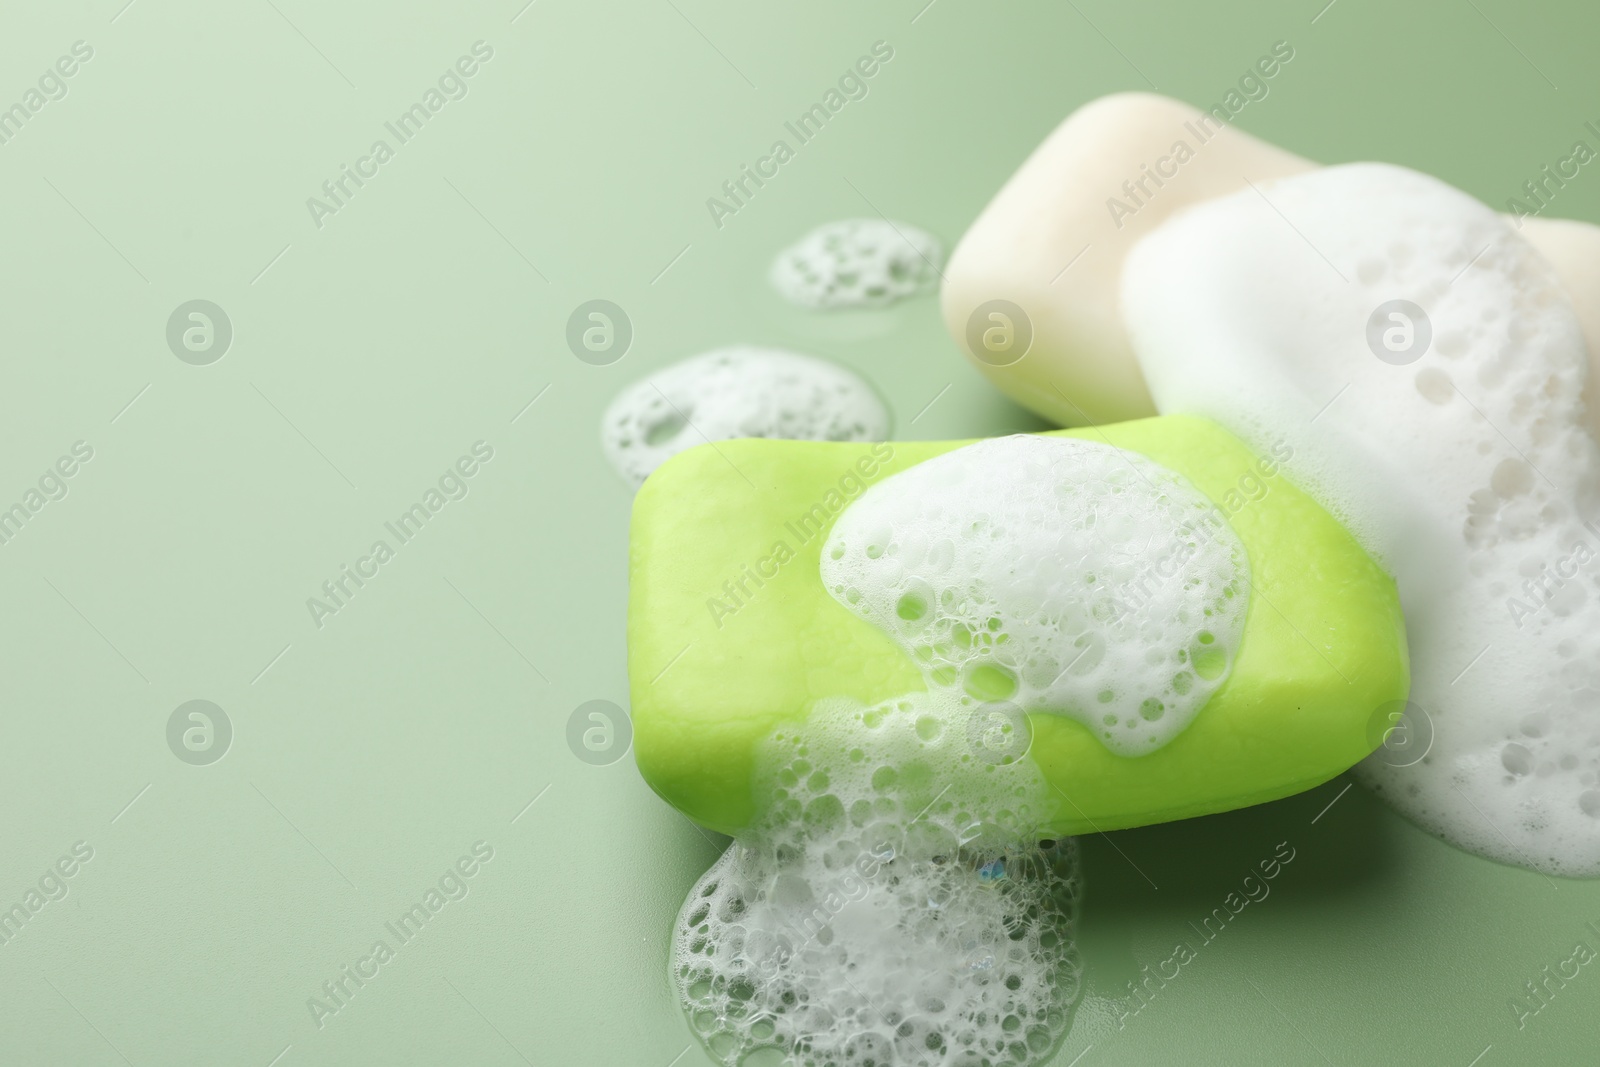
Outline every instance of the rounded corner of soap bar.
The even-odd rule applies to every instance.
[[[1123,260],[1138,240],[1174,214],[1195,203],[1247,188],[1245,175],[1259,183],[1311,170],[1317,164],[1255,137],[1188,103],[1154,93],[1122,92],[1088,101],[1063,119],[1005,182],[957,243],[945,267],[940,309],[948,331],[962,352],[987,379],[1020,404],[1061,426],[1107,423],[1156,413],[1122,319],[1120,289]],[[975,351],[973,337],[1005,339],[1008,328],[1019,341],[997,353]],[[985,333],[992,312],[1006,316],[998,334]]]
[[[636,735],[632,756],[641,778],[657,796],[701,827],[730,836],[739,832],[749,823],[754,809],[747,785],[741,790],[736,783],[724,781],[717,789],[707,789],[708,780],[718,777],[715,768],[708,766],[702,757],[685,762],[681,744],[660,740],[642,740]]]
[[[635,496],[634,507],[638,508],[641,503],[653,503],[655,497],[664,492],[670,492],[672,484],[699,480],[705,467],[718,463],[726,464],[726,450],[736,448],[745,442],[741,439],[719,442],[706,442],[686,448],[668,457],[647,476]]]
[[[1401,651],[1379,666],[1374,678],[1343,685],[1325,677],[1320,683],[1261,686],[1255,678],[1248,693],[1218,691],[1185,732],[1162,749],[1140,756],[1110,755],[1083,724],[1054,715],[1029,716],[1034,732],[1028,755],[1053,787],[1052,806],[1042,821],[1044,831],[1063,836],[1127,829],[1218,814],[1283,799],[1310,790],[1353,768],[1381,745],[1385,726],[1393,721],[1390,711],[1403,703],[1410,686],[1402,643]],[[1305,720],[1286,729],[1290,717]]]

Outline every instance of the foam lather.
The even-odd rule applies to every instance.
[[[779,254],[772,265],[769,276],[776,291],[792,303],[812,309],[879,306],[935,288],[943,251],[937,238],[913,226],[884,219],[849,219],[822,225]]]
[[[1028,762],[978,763],[971,758],[963,726],[975,702],[945,693],[921,693],[867,708],[842,702],[797,729],[780,730],[763,749],[757,776],[769,808],[690,891],[674,931],[672,978],[691,1025],[714,1059],[728,1067],[743,1067],[756,1049],[776,1049],[794,1062],[856,1067],[959,1067],[976,1063],[1038,1064],[1060,1043],[1081,990],[1082,967],[1075,936],[1082,882],[1072,839],[1038,843],[1017,835],[1050,791],[1037,767]]]
[[[978,703],[972,722],[1015,724],[1021,747],[1048,787],[1030,821],[1038,834],[1055,836],[1190,817],[1274,799],[1318,785],[1362,759],[1378,742],[1368,728],[1375,709],[1405,698],[1409,681],[1404,629],[1393,582],[1333,517],[1288,481],[1267,448],[1256,454],[1205,418],[1168,417],[1042,435],[1043,444],[936,442],[832,443],[744,440],[688,450],[662,466],[636,497],[631,530],[628,642],[635,757],[645,779],[660,795],[701,824],[730,834],[751,829],[774,799],[761,778],[759,753],[780,730],[818,721],[840,706],[870,707],[918,693]],[[950,534],[976,518],[1005,550],[985,560],[980,537],[957,549]],[[930,644],[899,627],[919,599],[940,633]],[[868,551],[884,519],[903,524],[874,560]],[[985,759],[992,733],[987,724],[968,738],[972,758]],[[1231,599],[1243,600],[1243,633],[1232,631]],[[1020,505],[1005,489],[1022,483],[1038,494]],[[1213,683],[1216,688],[1192,710],[1181,700]],[[1153,693],[1162,713],[1141,715]],[[1085,535],[1103,521],[1102,539]]]
[[[1025,711],[1066,714],[1093,730],[1110,751],[1138,756],[1166,744],[1187,725],[1227,675],[1243,631],[1249,584],[1244,548],[1213,504],[1184,478],[1141,455],[1092,440],[1016,435],[976,443],[924,461],[868,489],[835,523],[822,553],[822,581],[837,600],[888,632],[923,669],[928,688],[956,687],[975,697],[1009,701]]]
[[[1589,359],[1581,322],[1549,262],[1491,208],[1440,181],[1405,168],[1371,163],[1331,167],[1266,184],[1261,189],[1300,230],[1296,237],[1252,190],[1199,205],[1150,234],[1130,255],[1123,276],[1123,307],[1142,367],[1162,410],[1202,412],[1258,443],[1284,439],[1294,451],[1292,474],[1337,515],[1396,578],[1406,614],[1416,673],[1404,726],[1415,742],[1406,753],[1386,750],[1362,766],[1361,776],[1401,812],[1465,849],[1520,866],[1566,875],[1600,877],[1600,449],[1585,428]]]
[[[849,370],[824,360],[786,350],[740,345],[717,349],[674,363],[625,388],[607,408],[601,419],[601,443],[606,456],[621,475],[637,487],[667,458],[693,445],[744,437],[845,441],[875,440],[888,433],[889,413],[870,385]]]

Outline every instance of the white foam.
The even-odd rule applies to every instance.
[[[1197,206],[1163,224],[1134,248],[1123,273],[1122,306],[1140,363],[1160,410],[1209,414],[1260,448],[1281,437],[1294,451],[1291,477],[1317,494],[1395,575],[1406,613],[1413,673],[1413,742],[1432,737],[1425,759],[1382,748],[1361,767],[1360,776],[1403,813],[1464,848],[1510,863],[1562,874],[1600,876],[1600,532],[1582,524],[1600,513],[1600,452],[1581,426],[1586,354],[1577,319],[1550,266],[1491,209],[1439,181],[1396,166],[1357,164],[1312,172]],[[1368,322],[1380,305],[1399,298],[1423,308],[1432,338],[1421,358],[1383,349],[1383,331],[1404,350],[1406,322],[1380,316],[1375,333],[1383,360],[1368,343]]]
[[[921,667],[931,688],[954,688],[985,699],[1012,701],[1026,711],[1061,713],[1082,722],[1116,753],[1137,756],[1155,750],[1184,729],[1228,673],[1243,630],[1249,580],[1245,549],[1210,501],[1180,475],[1136,453],[1085,440],[1020,435],[975,443],[920,463],[869,488],[835,523],[822,554],[823,582],[839,602],[889,632]]]
[[[789,351],[751,346],[732,346],[711,351],[671,365],[624,389],[605,410],[601,425],[602,446],[613,467],[636,486],[670,456],[702,442],[751,437],[839,441],[882,440],[889,434],[889,416],[880,398],[862,378],[834,363]]]
[[[1113,751],[1142,755],[1186,727],[1231,666],[1247,612],[1248,565],[1243,546],[1210,502],[1182,477],[1142,456],[1093,441],[1018,435],[965,446],[897,473],[863,493],[838,519],[822,552],[822,581],[840,602],[890,633],[924,671],[928,688],[869,708],[840,699],[819,702],[800,725],[780,727],[762,750],[751,786],[761,814],[688,895],[675,930],[672,978],[693,1026],[715,1058],[733,1067],[764,1048],[801,1063],[864,1067],[1042,1063],[1059,1045],[1082,987],[1075,927],[1081,888],[1074,842],[1038,839],[1057,799],[1028,749],[1028,712],[1055,712],[1083,720]]]
[[[822,225],[779,254],[770,270],[769,279],[779,294],[794,304],[814,309],[884,305],[932,288],[936,285],[943,251],[937,238],[913,226],[884,219],[850,219]]]
[[[818,708],[803,726],[780,730],[766,748],[754,792],[771,803],[757,825],[732,846],[691,892],[675,925],[673,978],[692,1025],[717,1060],[733,1067],[759,1048],[776,1048],[793,1062],[851,1067],[937,1067],[1002,1062],[1024,1065],[1042,1062],[1065,1034],[1082,979],[1074,929],[1081,892],[1074,841],[1036,843],[1031,831],[1048,804],[1048,790],[1032,760],[988,756],[970,741],[976,702],[946,693],[923,693],[867,709],[840,702]]]

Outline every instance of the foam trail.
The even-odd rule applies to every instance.
[[[1027,712],[1067,714],[1083,720],[1117,751],[1145,753],[1180,732],[1227,673],[1245,622],[1247,574],[1243,547],[1206,498],[1179,475],[1135,453],[1076,439],[1018,436],[970,444],[895,474],[863,493],[837,521],[823,550],[822,580],[841,604],[887,630],[923,669],[928,688],[869,708],[840,699],[818,702],[803,723],[778,729],[761,754],[751,792],[763,803],[760,816],[688,895],[675,931],[672,978],[692,1024],[711,1053],[729,1067],[766,1048],[806,1065],[934,1067],[1042,1063],[1063,1038],[1082,985],[1075,933],[1081,887],[1074,841],[1038,840],[1057,799],[1030,758]]]
[[[1065,1034],[1082,982],[1074,929],[1081,889],[1074,841],[1038,842],[1028,833],[1048,799],[1041,774],[1026,758],[976,756],[966,735],[977,702],[945,694],[917,694],[869,708],[834,702],[771,740],[759,789],[774,802],[755,830],[736,841],[692,890],[679,916],[674,941],[673,980],[692,1025],[714,1057],[732,1067],[759,1049],[773,1048],[800,1064],[836,1067],[938,1067],[1003,1062],[1024,1065],[1041,1063]]]

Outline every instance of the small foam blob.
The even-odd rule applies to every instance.
[[[937,238],[915,227],[883,219],[851,219],[826,224],[814,230],[778,255],[770,270],[770,282],[781,296],[799,306],[815,309],[879,306],[934,288],[937,282],[943,250]]]
[[[1121,288],[1124,314],[1146,380],[1161,412],[1205,413],[1259,447],[1283,441],[1293,449],[1292,475],[1345,523],[1396,578],[1406,617],[1412,667],[1411,702],[1431,724],[1431,748],[1419,759],[1380,748],[1358,771],[1363,780],[1403,814],[1461,847],[1498,860],[1551,873],[1600,877],[1600,524],[1600,450],[1583,428],[1586,348],[1577,317],[1551,266],[1491,208],[1435,179],[1393,165],[1357,164],[1314,171],[1196,206],[1146,235],[1126,261]]]
[[[1032,829],[1049,809],[1049,789],[1031,760],[991,760],[968,744],[966,727],[983,705],[951,693],[917,693],[868,708],[839,700],[818,706],[802,725],[777,730],[763,751],[757,791],[769,804],[753,829],[736,841],[690,892],[676,923],[672,972],[678,995],[699,1038],[719,1062],[734,1067],[769,1048],[785,1062],[836,1067],[949,1067],[987,1063],[1038,1064],[1058,1046],[1081,990],[1082,967],[1074,938],[1081,890],[1075,841],[1038,840]]]
[[[834,363],[785,350],[733,345],[676,362],[625,388],[602,415],[601,440],[606,456],[619,473],[637,487],[662,463],[676,453],[703,442],[752,437],[838,441],[877,441],[887,437],[890,416],[879,397],[862,378]]]
[[[1182,476],[1139,454],[1091,440],[1020,435],[977,442],[923,462],[873,485],[838,518],[822,553],[822,581],[836,600],[893,636],[925,673],[930,689],[952,689],[982,700],[1011,700],[1025,711],[1064,714],[1084,723],[1115,753],[1134,756],[1160,748],[1184,729],[1227,675],[1243,632],[1249,584],[1246,550],[1213,503]]]

